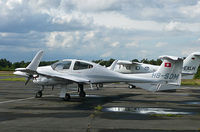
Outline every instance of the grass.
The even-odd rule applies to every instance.
[[[181,85],[200,85],[200,79],[184,79],[183,81],[182,79]]]
[[[17,75],[11,74],[0,74],[0,76],[15,76]]]
[[[100,105],[99,105],[94,108],[94,109],[98,111],[100,111],[104,108]]]
[[[0,79],[0,81],[24,81],[25,83],[26,79],[24,78],[6,78],[4,79]]]
[[[153,114],[150,116],[157,117],[182,117],[184,115],[171,114]]]
[[[13,71],[0,71],[0,76],[17,76],[13,74]]]

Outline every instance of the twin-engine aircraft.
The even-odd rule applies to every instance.
[[[137,62],[133,62],[124,60],[118,60],[113,69],[114,71],[125,74],[131,74],[148,73],[152,73],[158,70],[159,66],[148,64],[141,63]],[[182,72],[182,79],[192,79],[196,73],[200,64],[200,52],[195,52],[191,54],[185,59],[184,59],[183,63]],[[134,86],[134,84],[129,84],[129,88],[133,88]],[[168,65],[168,67],[171,67],[171,65]],[[111,67],[107,67],[110,69],[111,69]]]
[[[111,70],[92,62],[81,60],[71,59],[67,59],[59,61],[49,66],[38,67],[41,59],[43,55],[43,51],[39,51],[28,66],[25,68],[16,68],[14,74],[22,76],[27,77],[27,81],[25,82],[25,86],[32,78],[34,83],[40,85],[41,89],[36,93],[36,97],[42,97],[42,93],[44,89],[44,86],[53,86],[58,85],[62,86],[60,93],[60,97],[66,100],[70,100],[70,95],[67,91],[67,85],[74,83],[78,84],[77,89],[81,98],[86,96],[84,89],[84,84],[90,84],[92,87],[92,84],[109,83],[121,82],[130,83],[134,83],[145,84],[144,89],[151,91],[157,91],[162,90],[175,89],[179,87],[180,85],[181,76],[183,61],[181,58],[169,56],[162,56],[163,62],[156,72],[151,73],[139,74],[124,74],[116,72],[112,70],[115,67],[116,63],[112,65]]]

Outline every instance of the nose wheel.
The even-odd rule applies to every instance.
[[[41,98],[43,94],[42,91],[44,90],[44,86],[42,86],[42,88],[35,94],[35,98]]]
[[[41,98],[43,94],[42,91],[38,91],[35,96],[35,98]]]

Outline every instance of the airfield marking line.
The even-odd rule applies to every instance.
[[[30,97],[28,98],[20,99],[12,100],[4,101],[0,102],[0,104],[10,103],[15,102],[23,101],[33,99],[36,97]],[[42,97],[46,97],[53,96],[55,95],[45,95]]]

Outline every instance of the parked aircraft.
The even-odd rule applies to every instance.
[[[125,74],[131,74],[146,73],[150,73],[154,72],[158,70],[159,66],[148,64],[141,63],[137,62],[133,62],[124,60],[119,60],[113,69],[114,71]],[[200,64],[200,52],[195,52],[191,54],[183,61],[182,75],[182,79],[192,79],[196,73]],[[133,88],[134,87],[133,83],[132,86],[130,83],[129,88]],[[110,67],[109,68],[110,70]]]
[[[36,97],[42,97],[42,91],[44,90],[44,86],[50,86],[54,87],[56,85],[61,85],[62,87],[60,93],[60,97],[65,100],[69,100],[71,98],[69,93],[67,93],[67,85],[74,83],[78,83],[78,91],[80,97],[85,97],[86,94],[84,90],[84,85],[87,84],[93,85],[91,84],[122,82],[132,83],[145,84],[145,87],[141,87],[150,91],[154,91],[170,89],[175,89],[180,86],[181,72],[183,61],[181,58],[169,56],[162,56],[163,62],[156,72],[143,74],[124,74],[113,71],[106,68],[97,64],[88,61],[72,59],[67,59],[59,61],[49,66],[38,67],[44,51],[39,51],[28,66],[25,68],[16,68],[14,74],[22,76],[27,77],[27,81],[25,82],[25,86],[32,78],[34,83],[42,86],[40,90],[36,93]],[[112,70],[117,62],[117,61],[111,67]]]

